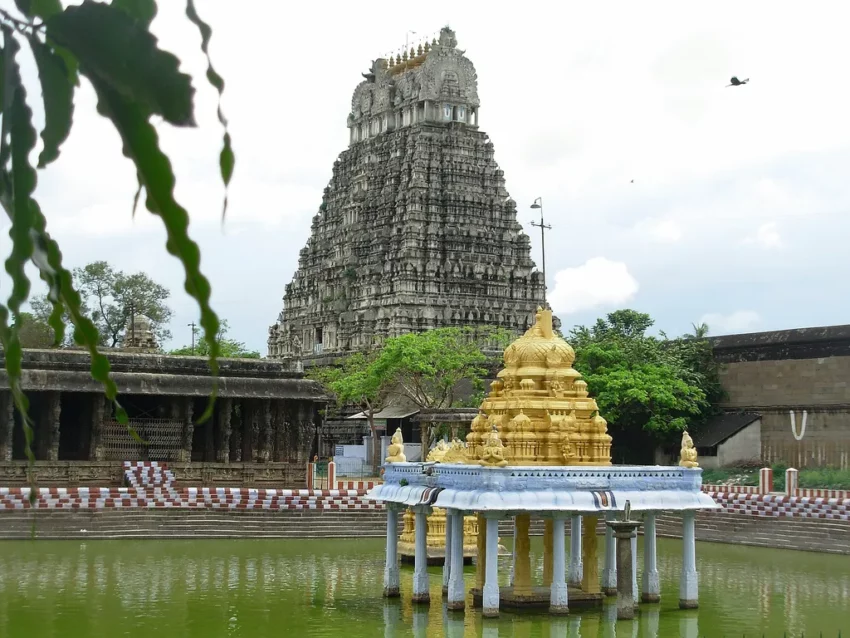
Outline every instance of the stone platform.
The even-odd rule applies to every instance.
[[[534,586],[530,595],[515,595],[511,586],[500,587],[500,607],[508,609],[513,608],[521,608],[525,609],[532,608],[548,609],[550,604],[550,587]],[[579,608],[583,609],[601,607],[605,596],[601,593],[587,593],[580,589],[568,587],[568,603],[570,609]],[[471,589],[473,597],[473,603],[474,607],[480,607],[482,602],[482,595],[480,587]]]

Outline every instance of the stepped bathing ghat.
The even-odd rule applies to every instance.
[[[443,445],[424,462],[406,463],[399,432],[384,468],[384,483],[371,490],[366,497],[384,503],[387,513],[387,540],[384,595],[399,596],[398,514],[409,508],[415,520],[413,602],[429,602],[428,547],[428,516],[435,510],[445,511],[443,586],[450,610],[464,610],[466,601],[462,568],[469,516],[477,521],[477,574],[472,593],[474,604],[481,604],[485,616],[498,616],[500,606],[516,608],[548,606],[551,614],[567,613],[570,607],[599,605],[605,594],[617,594],[618,618],[632,618],[638,602],[659,602],[660,590],[656,559],[656,516],[664,512],[682,515],[683,556],[679,606],[686,609],[698,606],[698,577],[696,569],[694,524],[696,510],[719,508],[710,496],[701,491],[701,472],[690,436],[684,435],[680,466],[612,466],[607,425],[580,374],[571,367],[575,357],[572,347],[553,333],[551,310],[538,309],[533,326],[504,351],[504,366],[473,422],[465,444],[457,440]],[[509,585],[500,588],[498,570],[498,522],[512,517],[514,523],[514,545]],[[529,531],[532,516],[545,521],[542,583],[532,583]],[[636,529],[643,524],[645,541],[643,580],[639,595],[636,579]],[[606,531],[602,574],[598,570],[596,528],[599,517],[605,517]],[[565,551],[567,520],[570,526],[569,563]]]

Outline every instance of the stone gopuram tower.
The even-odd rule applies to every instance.
[[[338,158],[305,247],[300,252],[298,268],[285,290],[284,308],[268,337],[269,356],[311,358],[368,349],[391,336],[445,326],[495,325],[520,333],[531,325],[535,311],[544,298],[543,281],[530,256],[529,239],[517,221],[516,204],[506,192],[504,176],[494,158],[494,145],[479,128],[479,103],[475,68],[456,46],[455,33],[446,26],[438,39],[405,52],[402,56],[376,60],[354,92],[348,123],[351,145]]]

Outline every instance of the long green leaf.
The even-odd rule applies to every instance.
[[[131,435],[140,442],[144,443],[135,430],[129,427],[127,413],[117,400],[118,389],[110,374],[109,359],[98,350],[99,338],[98,332],[93,322],[83,313],[82,300],[78,291],[74,288],[72,274],[63,266],[62,255],[57,242],[48,234],[46,227],[46,220],[36,201],[32,200],[32,206],[36,249],[32,258],[48,286],[48,297],[54,305],[49,324],[59,335],[64,328],[61,324],[61,308],[67,309],[74,327],[74,340],[86,348],[91,358],[91,376],[103,385],[106,397],[114,403],[117,422],[127,425]],[[58,317],[54,317],[58,307],[60,311]]]
[[[119,8],[127,13],[146,27],[149,27],[157,12],[157,6],[155,0],[112,0],[112,6]]]
[[[148,31],[143,23],[116,6],[85,0],[81,5],[70,7],[46,20],[48,40],[65,48],[79,60],[81,68],[89,78],[96,78],[102,86],[107,86],[130,102],[140,106],[149,114],[158,114],[174,126],[194,126],[193,93],[190,76],[179,71],[179,58],[158,48],[156,37]]]
[[[21,415],[25,441],[25,453],[31,464],[35,459],[32,449],[33,432],[32,424],[28,416],[29,403],[20,385],[22,373],[22,349],[16,326],[22,303],[28,298],[30,283],[24,268],[34,251],[31,233],[33,219],[29,203],[30,197],[35,187],[35,172],[29,162],[29,156],[35,145],[35,131],[31,123],[32,114],[26,102],[26,92],[22,84],[16,54],[19,48],[8,27],[3,27],[4,43],[7,48],[4,67],[4,99],[6,107],[3,119],[4,131],[9,133],[8,151],[11,159],[11,190],[4,197],[3,204],[11,218],[11,227],[9,233],[12,243],[11,253],[5,264],[6,270],[12,281],[12,289],[7,306],[0,306],[0,340],[3,344],[6,370],[14,402]],[[30,497],[33,502],[36,490],[33,484]]]
[[[43,168],[59,157],[59,148],[70,132],[74,106],[73,102],[76,79],[76,72],[68,69],[64,59],[35,37],[31,35],[29,42],[38,68],[44,102],[45,116],[45,125],[41,135],[45,146],[39,156],[38,167]]]
[[[228,187],[231,180],[235,162],[235,158],[228,129],[228,123],[222,111],[221,102],[224,89],[224,80],[214,69],[209,53],[209,43],[213,30],[201,19],[196,10],[194,0],[187,0],[186,15],[198,28],[202,39],[201,48],[206,57],[208,66],[206,74],[208,80],[218,93],[217,117],[224,128],[223,147],[219,157],[220,171],[225,188],[225,194],[222,212],[222,219],[225,219],[228,203]]]
[[[201,312],[200,322],[204,330],[204,337],[209,346],[209,365],[215,381],[210,403],[199,422],[203,422],[211,415],[217,387],[219,347],[217,336],[220,329],[219,319],[210,305],[211,286],[200,270],[200,248],[188,235],[189,216],[187,212],[174,198],[175,179],[169,159],[160,149],[156,130],[148,120],[148,115],[143,108],[127,99],[94,74],[89,75],[83,66],[83,71],[93,84],[98,97],[98,111],[111,120],[122,137],[124,154],[134,162],[139,178],[146,191],[146,205],[149,211],[162,219],[167,233],[166,249],[182,262],[186,275],[184,287],[188,294],[198,302]]]

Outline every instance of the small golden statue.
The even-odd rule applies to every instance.
[[[687,431],[683,433],[681,448],[679,466],[689,468],[699,467],[697,460],[697,451],[692,440]]]
[[[465,444],[455,437],[449,445],[446,453],[443,458],[443,463],[465,463],[467,458],[467,448]]]
[[[445,459],[446,454],[449,450],[449,446],[444,440],[440,440],[432,450],[428,454],[426,460],[430,462],[441,462]]]
[[[486,437],[482,448],[481,457],[479,462],[482,466],[501,467],[508,465],[508,463],[504,456],[505,449],[503,445],[497,429],[494,426]]]
[[[406,457],[404,454],[404,441],[403,443],[401,428],[398,427],[391,440],[391,445],[387,448],[388,455],[385,460],[388,463],[406,462]]]

